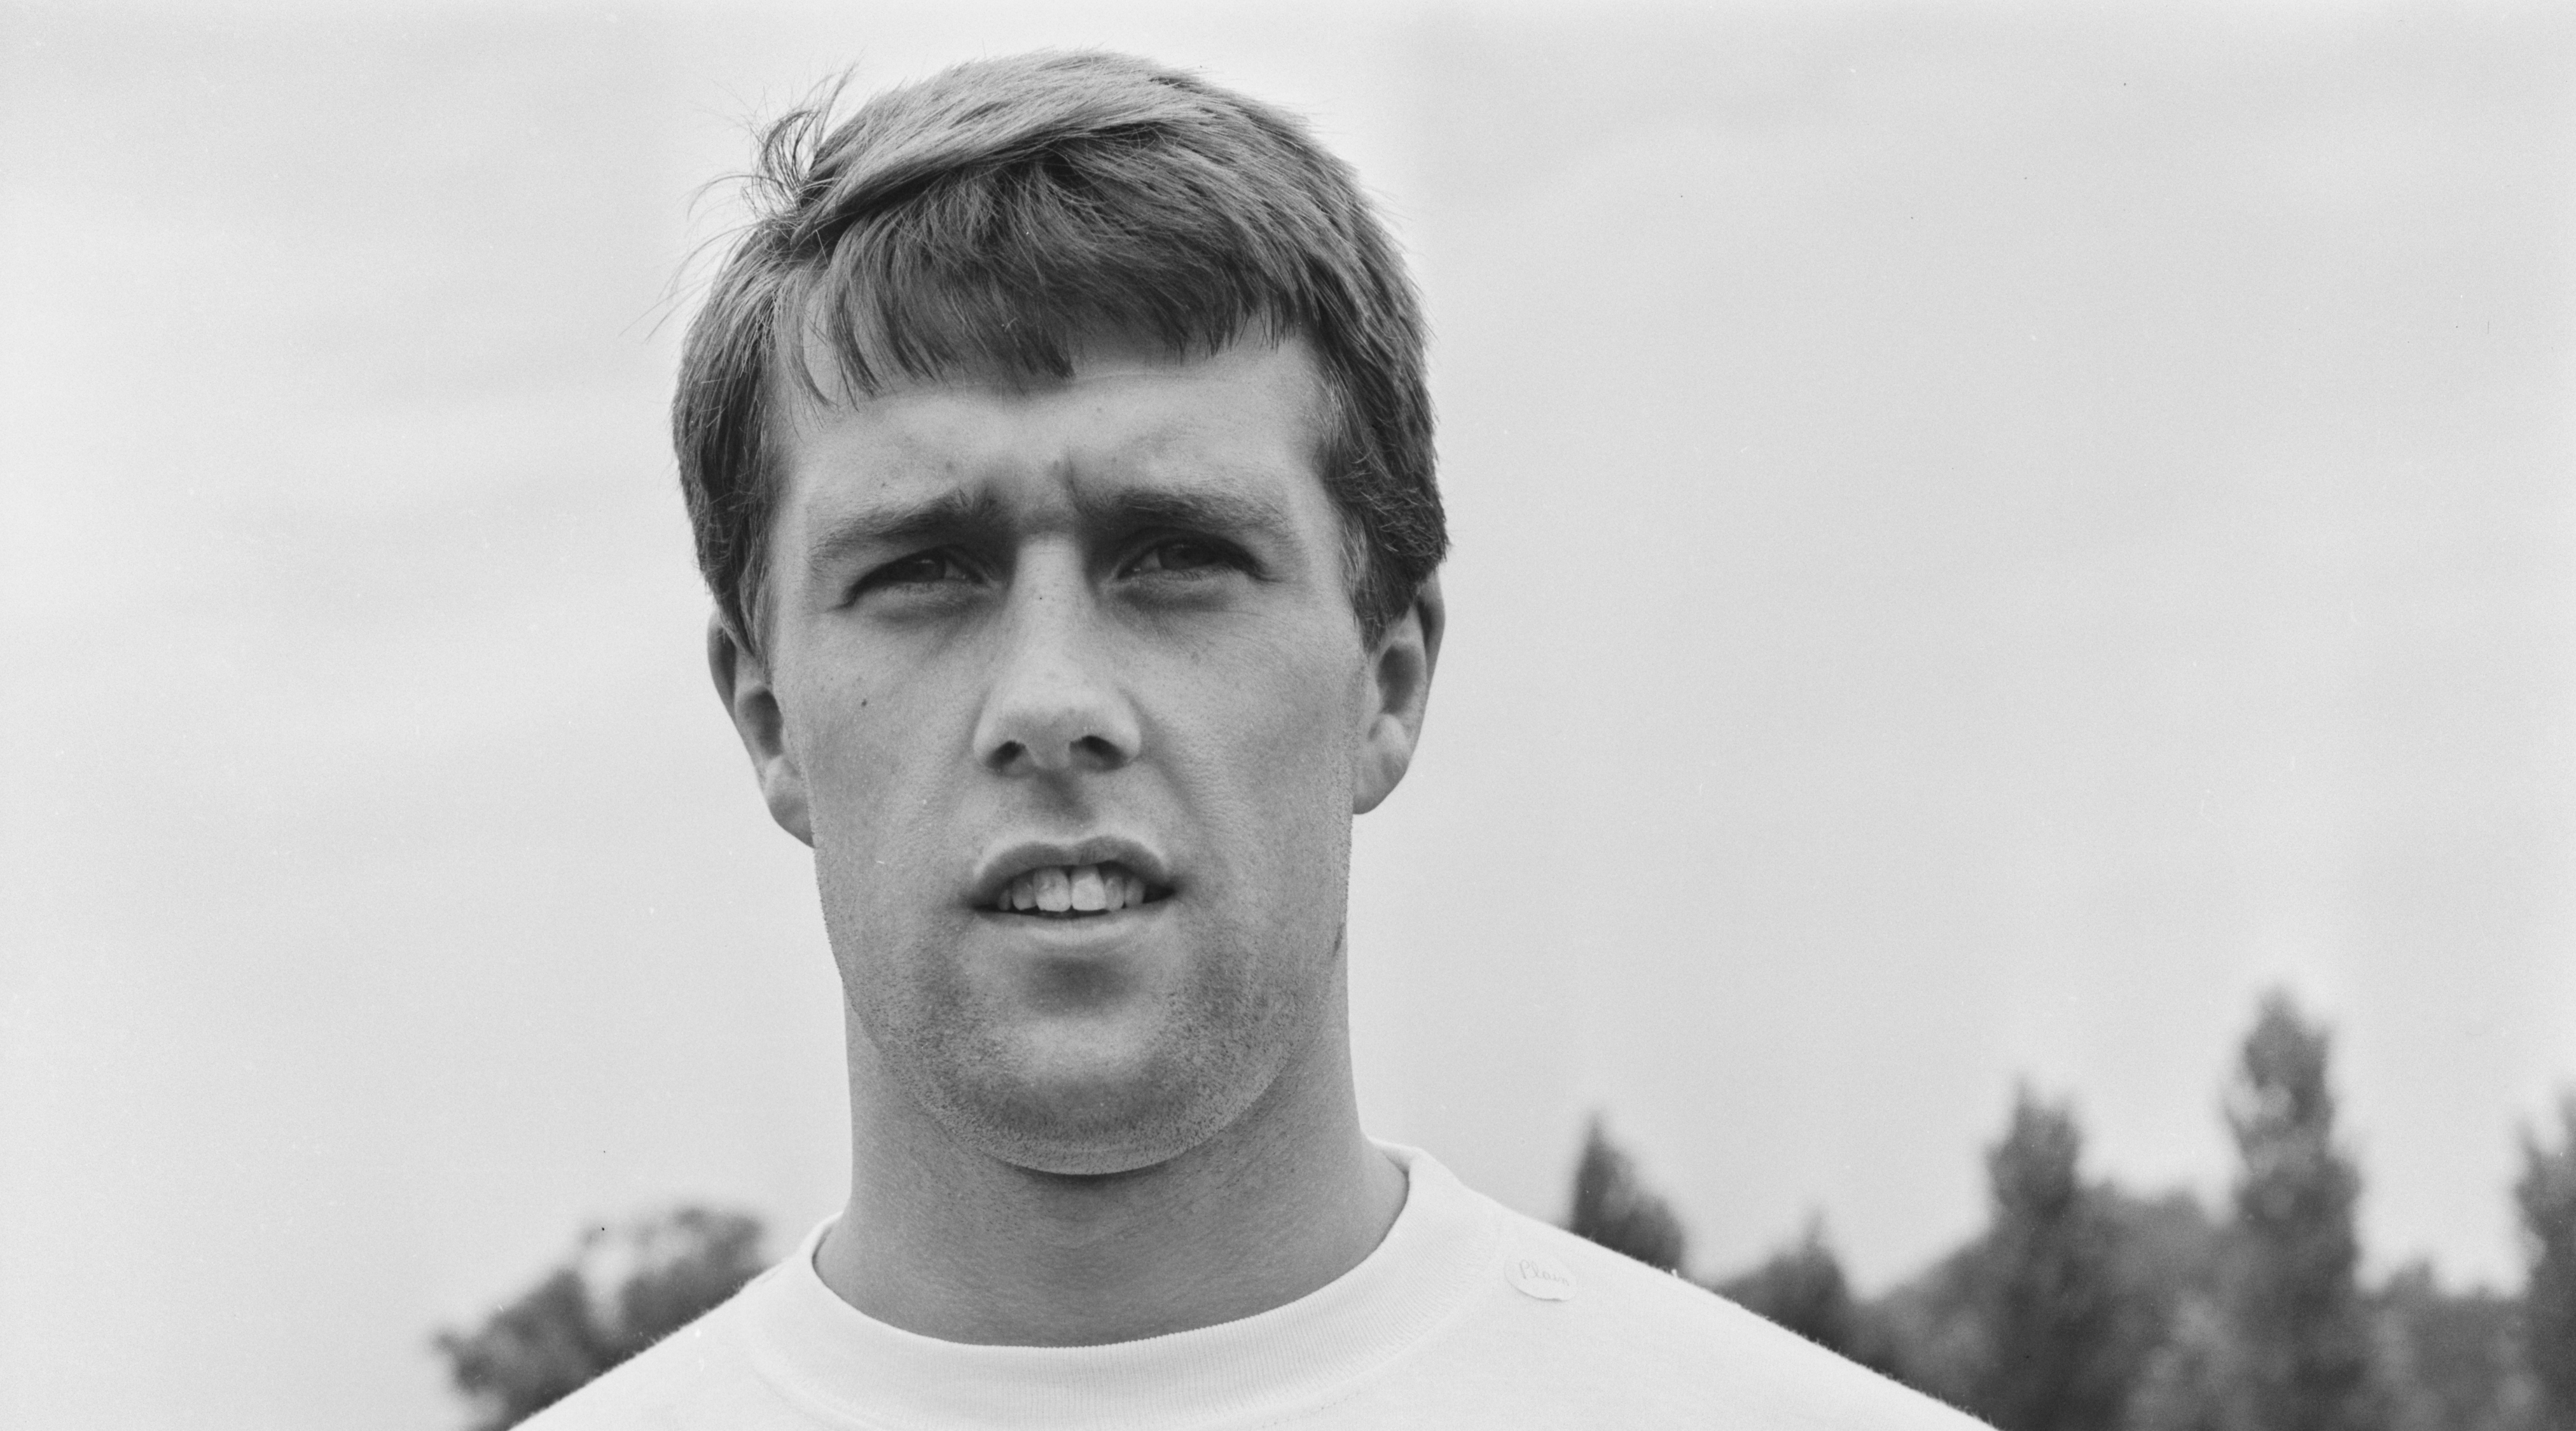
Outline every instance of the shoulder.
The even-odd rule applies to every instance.
[[[731,1299],[605,1373],[520,1425],[528,1431],[678,1431],[684,1428],[724,1427],[739,1431],[785,1431],[811,1424],[782,1403],[753,1363],[742,1325],[775,1270],[747,1285]]]
[[[1660,1271],[1496,1203],[1505,1281],[1519,1294],[1503,1302],[1504,1316],[1538,1334],[1512,1337],[1523,1364],[1548,1376],[1578,1378],[1590,1395],[1634,1402],[1640,1425],[1674,1413],[1744,1427],[1882,1428],[1886,1431],[1981,1431],[1981,1422],[1827,1350],[1681,1277]]]

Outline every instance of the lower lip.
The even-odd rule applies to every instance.
[[[1115,910],[1068,916],[1055,916],[1015,911],[978,910],[982,921],[995,928],[1055,942],[1080,943],[1091,937],[1131,932],[1137,925],[1158,915],[1170,902],[1168,898]]]

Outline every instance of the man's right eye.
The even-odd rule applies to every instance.
[[[942,549],[911,554],[877,567],[865,575],[854,590],[854,596],[887,589],[922,589],[976,580],[975,573],[952,552]]]

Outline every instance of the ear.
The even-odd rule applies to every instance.
[[[1431,681],[1445,626],[1445,607],[1436,574],[1423,582],[1410,608],[1385,631],[1370,654],[1360,741],[1353,763],[1353,812],[1360,815],[1371,811],[1393,791],[1407,770],[1424,721]]]
[[[782,711],[764,665],[718,614],[710,617],[707,636],[709,667],[716,689],[748,752],[765,800],[775,822],[810,847],[813,843],[803,778],[784,740]]]

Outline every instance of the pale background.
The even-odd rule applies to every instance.
[[[1981,1169],[2018,1075],[2077,1100],[2098,1169],[2136,1187],[2225,1187],[2217,1093],[2259,990],[2283,981],[2333,1027],[2372,1268],[2427,1254],[2455,1281],[2509,1282],[2514,1130],[2576,1073],[2575,33],[2563,8],[1574,8],[825,6],[0,8],[0,546],[7,637],[0,728],[0,1423],[14,1427],[435,1428],[458,1423],[425,1338],[519,1287],[589,1222],[688,1196],[752,1206],[791,1236],[835,1205],[845,1165],[836,998],[800,847],[769,826],[700,668],[698,591],[660,423],[677,335],[671,279],[727,212],[692,191],[744,157],[743,125],[848,60],[872,83],[1035,43],[1132,46],[1296,107],[1365,172],[1415,255],[1436,324],[1455,622],[1416,772],[1361,834],[1352,931],[1360,1072],[1370,1121],[1531,1213],[1559,1215],[1583,1114],[1601,1107],[1692,1228],[1701,1273],[1748,1263],[1818,1209],[1866,1290],[1883,1288],[1977,1227]]]

